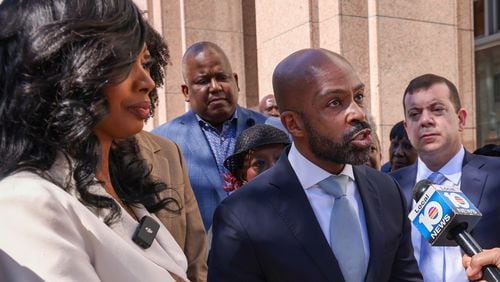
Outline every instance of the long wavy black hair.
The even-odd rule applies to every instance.
[[[93,131],[95,127],[108,113],[108,105],[104,90],[107,86],[118,83],[127,77],[133,63],[146,43],[154,61],[149,73],[158,87],[163,84],[163,67],[168,63],[168,48],[162,39],[144,19],[132,0],[4,0],[0,6],[0,179],[19,171],[31,171],[68,190],[70,185],[53,180],[47,172],[60,154],[71,160],[70,173],[77,191],[79,200],[90,208],[110,209],[105,219],[106,224],[112,224],[121,214],[119,206],[110,198],[90,193],[89,187],[97,183],[95,175],[101,152],[99,141]],[[178,212],[180,208],[179,203],[173,199],[157,200],[156,193],[167,188],[164,183],[154,181],[150,176],[150,171],[140,157],[137,141],[132,137],[126,140],[114,141],[110,155],[110,172],[115,190],[123,202],[133,205],[141,202],[151,213],[163,208]],[[150,93],[152,114],[158,101],[156,89]]]

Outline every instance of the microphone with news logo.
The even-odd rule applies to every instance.
[[[408,216],[413,224],[427,241],[433,246],[455,246],[458,244],[467,255],[472,256],[482,251],[481,247],[469,233],[482,216],[480,212],[458,187],[452,187],[434,184],[430,181],[425,179],[418,182],[412,190],[413,198],[417,203]],[[495,266],[491,265],[483,268],[483,280],[500,282],[500,270]]]

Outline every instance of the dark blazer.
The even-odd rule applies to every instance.
[[[344,281],[337,261],[322,231],[304,191],[291,167],[285,151],[274,167],[265,172],[238,190],[220,204],[214,215],[213,238],[209,259],[209,281]],[[411,245],[410,223],[406,216],[406,207],[396,183],[391,177],[364,166],[354,166],[354,173],[364,208],[369,239],[370,257],[366,281],[422,281]]]
[[[227,197],[228,193],[223,190],[223,183],[217,167],[216,160],[194,113],[191,110],[181,116],[154,129],[151,133],[170,139],[179,145],[182,151],[187,166],[190,182],[197,200],[205,228],[208,230],[212,223],[213,213],[216,207],[223,199]],[[266,119],[262,114],[238,106],[238,115],[236,136],[240,135],[242,131],[255,124],[264,123]]]
[[[472,154],[466,151],[462,165],[461,190],[481,212],[483,216],[473,229],[471,233],[478,243],[484,248],[500,247],[500,158],[496,157],[490,157]],[[402,168],[390,173],[396,180],[399,184],[406,198],[407,204],[412,202],[411,195],[415,183],[417,171],[417,163],[410,166]],[[411,210],[411,204],[408,204],[408,210]]]

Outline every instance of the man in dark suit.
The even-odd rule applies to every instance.
[[[212,248],[209,257],[209,281],[422,281],[413,253],[410,237],[410,224],[405,215],[407,209],[402,195],[395,181],[388,176],[362,164],[368,159],[371,144],[370,127],[366,120],[364,105],[364,87],[348,62],[338,54],[322,49],[304,49],[291,55],[278,64],[273,75],[273,86],[281,116],[281,121],[293,137],[293,144],[281,156],[276,165],[238,190],[220,204],[214,215]],[[334,186],[341,187],[342,195],[331,196],[329,189]],[[343,235],[338,235],[347,230],[352,230]],[[329,179],[334,179],[336,184],[330,183]],[[346,209],[337,209],[342,205]]]
[[[186,102],[190,103],[190,110],[181,116],[156,128],[152,132],[157,135],[167,138],[175,142],[180,146],[187,165],[190,181],[194,191],[206,231],[211,227],[214,209],[228,194],[224,189],[223,175],[229,172],[223,165],[224,160],[233,153],[236,140],[242,131],[255,124],[264,123],[267,118],[261,114],[238,106],[238,76],[232,70],[229,60],[221,48],[212,42],[198,42],[188,48],[182,59],[182,70],[185,83],[181,87]]]
[[[481,246],[485,248],[500,247],[500,204],[500,159],[486,156],[473,155],[465,150],[460,139],[460,133],[464,131],[467,116],[467,112],[461,105],[457,89],[453,83],[443,77],[432,74],[425,74],[414,79],[410,82],[404,93],[403,100],[405,119],[404,125],[411,143],[418,153],[418,159],[415,164],[400,169],[391,173],[403,190],[410,209],[412,201],[411,197],[413,188],[416,182],[428,178],[432,174],[438,172],[444,176],[441,184],[449,186],[458,186],[481,212],[483,216],[471,233]],[[416,257],[425,280],[432,281],[468,281],[462,266],[460,247],[431,247],[416,230],[412,230],[412,236]]]

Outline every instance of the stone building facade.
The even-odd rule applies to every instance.
[[[166,87],[161,91],[160,104],[157,116],[147,126],[147,130],[178,116],[188,110],[179,87],[182,82],[181,67],[181,58],[187,46],[202,40],[215,42],[225,50],[239,79],[240,93],[239,104],[248,107],[256,107],[260,98],[272,92],[271,78],[273,69],[279,61],[296,50],[311,47],[325,48],[340,53],[349,60],[366,86],[368,97],[368,107],[376,125],[381,141],[384,162],[388,159],[389,132],[393,124],[403,119],[402,99],[403,91],[412,78],[425,73],[435,73],[448,78],[457,85],[464,106],[469,112],[467,125],[462,137],[467,149],[474,150],[476,146],[476,128],[474,84],[474,56],[473,1],[465,0],[272,0],[134,0],[147,14],[148,18],[165,38],[170,48],[171,63],[167,69]]]

